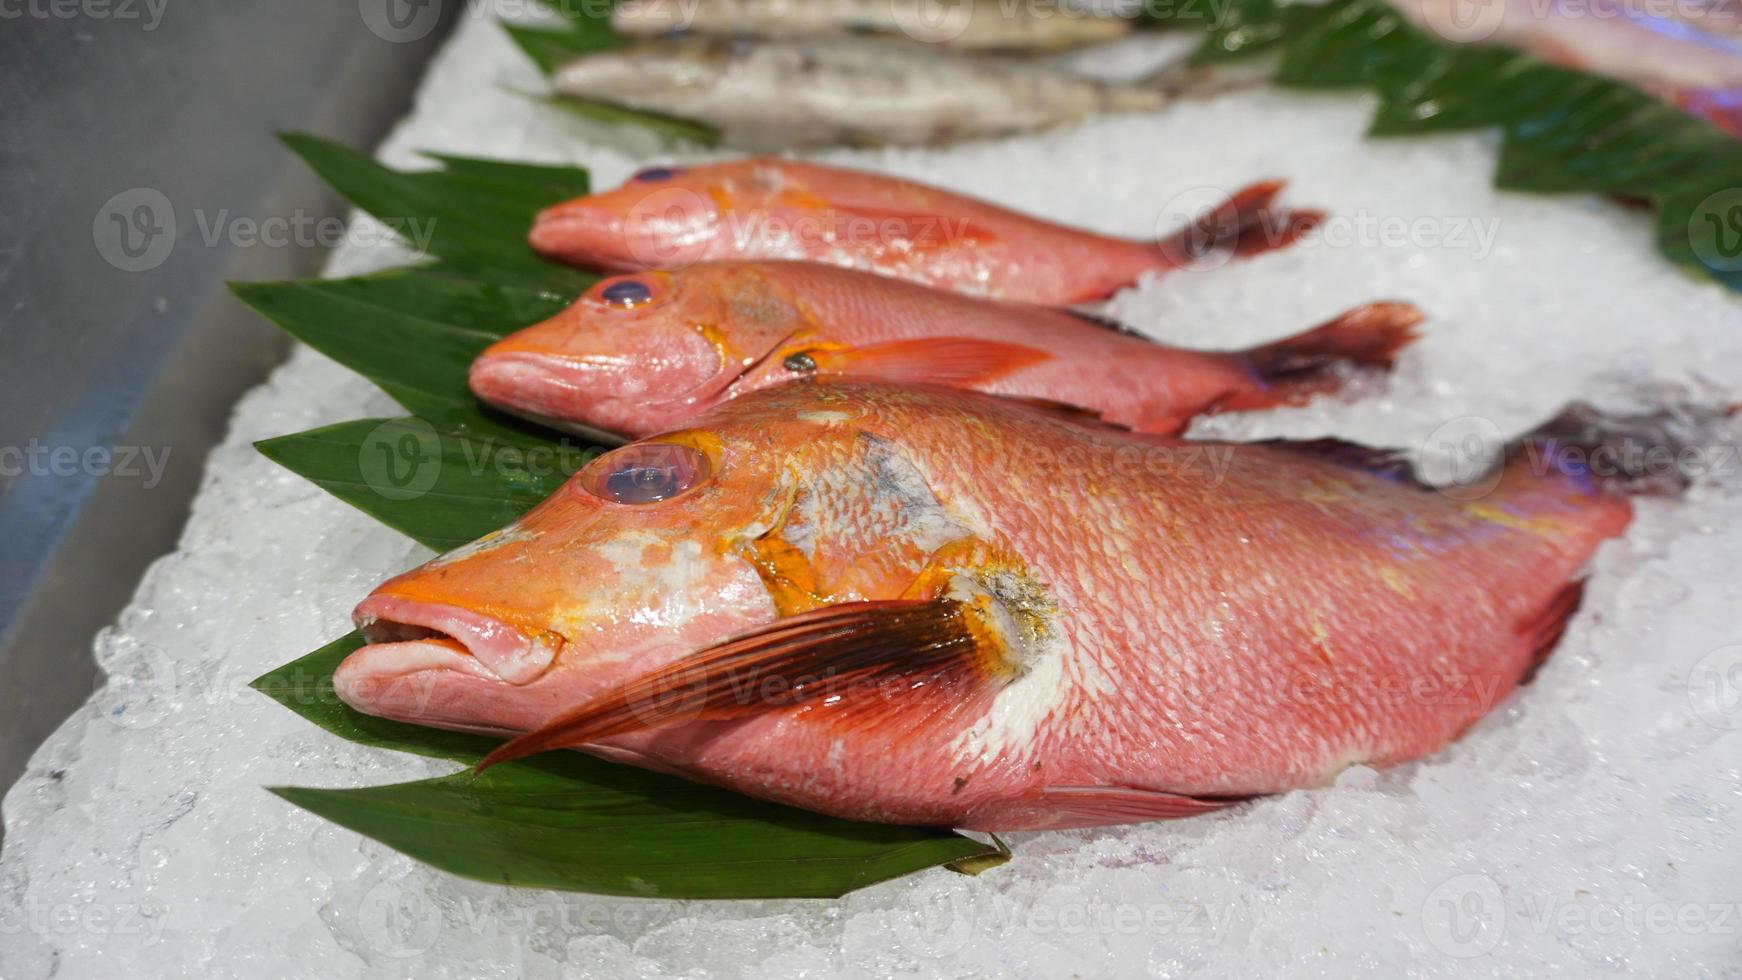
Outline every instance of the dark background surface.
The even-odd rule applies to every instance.
[[[345,210],[275,139],[276,130],[304,130],[368,148],[406,111],[418,76],[459,11],[460,0],[84,0],[71,4],[23,0],[0,10],[0,281],[0,787],[10,787],[36,746],[94,689],[91,637],[124,607],[150,561],[173,549],[210,448],[222,437],[233,402],[286,354],[288,341],[229,295],[225,281],[306,276],[317,272],[324,252],[314,245],[249,243],[231,234],[240,219],[319,219]],[[104,447],[138,447],[165,464],[155,482],[141,455],[102,457]]]

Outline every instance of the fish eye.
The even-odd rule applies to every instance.
[[[589,291],[589,295],[598,302],[623,309],[634,309],[652,302],[661,291],[657,283],[645,275],[624,275],[602,280]]]
[[[627,446],[601,457],[586,475],[584,487],[592,495],[611,502],[633,505],[652,503],[672,498],[702,483],[709,474],[708,457],[692,447],[673,444],[646,443]]]
[[[637,172],[629,179],[633,182],[657,182],[667,180],[684,172],[684,168],[674,167],[657,166],[645,168]]]

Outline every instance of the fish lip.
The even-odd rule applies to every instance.
[[[405,640],[396,642],[367,644],[349,655],[336,667],[332,678],[333,690],[342,702],[359,711],[396,720],[487,735],[512,737],[518,730],[479,723],[477,719],[451,709],[451,680],[478,686],[475,690],[494,689],[504,682],[474,658],[456,648],[452,641]]]
[[[489,678],[520,687],[541,677],[556,661],[565,639],[552,631],[529,631],[462,607],[377,593],[363,600],[352,613],[354,622],[372,648],[394,646],[432,661],[413,670],[428,666],[449,668]],[[443,649],[452,656],[437,656],[431,648]]]

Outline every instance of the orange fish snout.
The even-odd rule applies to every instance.
[[[473,392],[488,403],[543,423],[570,430],[597,430],[638,435],[696,411],[692,394],[719,379],[725,367],[725,352],[686,316],[672,314],[670,283],[663,273],[639,273],[602,280],[567,309],[548,320],[512,334],[487,348],[473,363],[468,378]]]
[[[619,189],[559,204],[538,213],[528,237],[531,247],[545,257],[571,264],[621,270],[683,267],[709,259],[721,216],[715,195],[707,186],[691,186],[671,168],[654,168],[640,173]]]

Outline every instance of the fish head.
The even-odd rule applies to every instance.
[[[680,268],[706,261],[740,258],[804,258],[803,236],[795,235],[791,223],[830,209],[829,201],[811,191],[798,166],[774,158],[751,158],[691,166],[651,166],[636,172],[621,186],[554,205],[538,213],[528,239],[534,249],[546,257],[573,264],[614,269]]]
[[[852,424],[868,408],[852,399],[816,399],[801,382],[757,393],[701,418],[695,427],[620,447],[591,461],[549,498],[512,525],[381,584],[353,614],[368,643],[345,660],[335,675],[336,692],[346,703],[366,713],[436,727],[496,733],[533,730],[563,712],[748,630],[841,603],[919,597],[949,588],[949,576],[935,571],[939,558],[975,539],[971,521],[943,505],[897,437]]]
[[[555,427],[581,431],[598,430],[641,436],[677,426],[725,397],[729,386],[808,324],[799,307],[773,287],[766,272],[747,263],[702,264],[678,271],[644,271],[603,279],[556,317],[517,332],[487,348],[472,364],[469,380],[474,393],[491,404]]]
[[[549,715],[552,698],[583,699],[612,685],[641,661],[657,662],[770,614],[770,602],[753,569],[728,552],[731,540],[753,530],[767,503],[755,495],[732,493],[732,485],[768,483],[765,464],[722,453],[722,443],[706,431],[689,431],[623,447],[592,460],[550,497],[513,524],[381,584],[355,609],[354,620],[368,642],[336,672],[339,696],[358,710],[404,721],[466,730],[509,731],[532,727]]]

